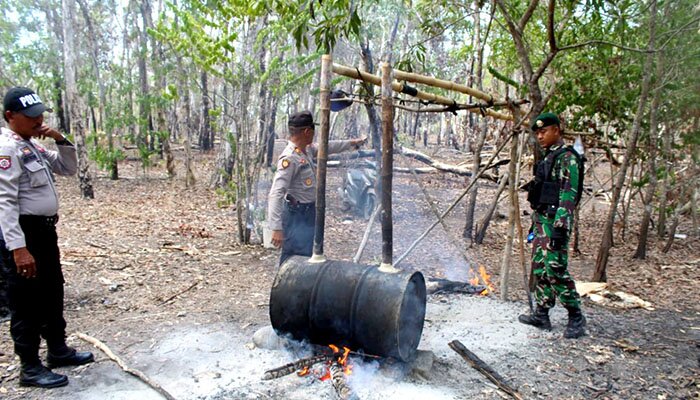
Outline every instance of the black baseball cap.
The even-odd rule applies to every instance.
[[[288,127],[312,127],[317,124],[313,121],[313,117],[310,111],[303,111],[292,114],[289,118],[288,123]]]
[[[7,91],[4,97],[3,106],[4,104],[4,111],[20,112],[28,117],[35,118],[45,112],[52,112],[53,110],[45,105],[43,103],[39,96],[31,89],[24,87],[13,87]]]

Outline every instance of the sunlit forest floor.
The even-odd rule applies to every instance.
[[[279,253],[262,247],[256,233],[251,246],[238,244],[235,207],[219,204],[221,196],[207,186],[215,154],[196,156],[197,187],[185,189],[182,170],[174,180],[167,180],[161,164],[143,172],[137,160],[120,163],[121,180],[110,181],[104,172],[95,173],[95,200],[81,200],[77,178],[58,178],[61,200],[59,238],[66,281],[65,313],[69,332],[84,332],[101,340],[129,363],[148,369],[149,361],[136,357],[134,349],[148,349],[179,326],[226,327],[240,337],[251,337],[256,330],[268,324],[268,297]],[[651,235],[647,260],[631,259],[637,243],[637,227],[642,208],[634,203],[624,239],[618,230],[608,269],[610,289],[637,295],[653,305],[654,310],[606,308],[584,299],[589,336],[575,341],[561,339],[563,317],[557,319],[557,332],[544,334],[518,325],[537,346],[525,349],[508,349],[509,358],[491,359],[491,364],[528,398],[575,399],[688,399],[700,397],[700,301],[700,242],[685,220],[677,231],[688,237],[676,240],[669,254],[660,253],[665,241]],[[461,237],[465,210],[461,205],[445,220],[452,231],[447,235],[440,225],[399,267],[419,270],[429,277],[468,280],[470,268],[485,267],[496,289],[489,302],[480,302],[481,313],[490,314],[489,304],[501,304],[499,286],[508,211],[506,198],[500,204],[483,245],[467,249],[465,262]],[[72,385],[55,391],[18,388],[18,360],[13,354],[8,322],[4,322],[0,334],[0,398],[70,398],[70,387],[88,387],[101,378],[90,370],[111,362],[96,350],[97,364],[67,371]],[[394,178],[394,254],[397,258],[435,219],[412,175],[396,174]],[[366,225],[365,219],[342,212],[337,192],[345,169],[329,169],[328,204],[325,247],[328,258],[350,260],[357,249]],[[580,225],[580,254],[571,258],[571,272],[578,281],[591,279],[607,206],[601,199],[584,199]],[[452,398],[500,398],[484,379],[466,365],[455,353],[438,353],[435,380],[451,388]],[[445,210],[467,184],[465,178],[433,174],[419,176],[440,209]],[[516,245],[511,260],[508,308],[527,310]],[[378,263],[381,245],[380,227],[376,223],[362,263]],[[496,184],[484,181],[479,191],[477,215],[483,214],[494,196]],[[463,294],[432,295],[429,302],[450,304]],[[263,208],[268,186],[260,184],[258,206]],[[70,344],[85,349],[90,345],[71,335]],[[480,396],[464,387],[467,373]],[[476,332],[462,331],[459,337],[446,337],[444,341],[467,338]],[[275,398],[274,390],[266,394],[250,395],[244,398]],[[199,398],[220,398],[214,389]],[[167,379],[152,376],[167,388]],[[530,217],[522,215],[525,230]],[[448,372],[460,369],[463,376]],[[431,386],[430,378],[420,385]]]

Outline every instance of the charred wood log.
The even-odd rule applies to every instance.
[[[315,365],[315,364],[329,361],[334,358],[334,354],[323,354],[310,357],[304,358],[277,368],[272,369],[265,372],[262,379],[267,380],[276,379],[293,373],[299,370]]]
[[[435,279],[429,279],[426,283],[426,288],[429,294],[433,294],[443,292],[465,293],[470,294],[478,294],[484,291],[487,287],[483,285],[475,285],[465,282],[453,281],[445,279],[433,278]]]
[[[451,348],[466,360],[469,364],[502,390],[515,399],[521,400],[524,398],[517,391],[506,383],[504,378],[502,377],[486,363],[465,347],[462,343],[457,340],[454,340],[447,345]]]
[[[331,376],[331,380],[335,390],[340,400],[360,400],[357,396],[348,385],[346,380],[344,371],[342,366],[336,361],[333,361],[329,367]]]

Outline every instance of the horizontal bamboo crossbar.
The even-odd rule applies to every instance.
[[[442,96],[425,92],[415,89],[407,90],[407,85],[397,82],[392,82],[392,89],[397,92],[409,94],[420,99],[448,106],[457,106],[457,103],[452,99]],[[337,64],[333,64],[333,72],[337,74],[364,81],[377,86],[381,86],[381,77],[352,68]],[[469,109],[468,111],[475,113],[483,113],[494,118],[502,120],[513,120],[512,116],[489,109],[480,109]]]
[[[498,100],[492,96],[492,95],[468,86],[449,81],[436,78],[398,70],[394,70],[394,75],[396,79],[410,82],[419,83],[431,86],[459,92],[463,93],[487,102],[489,104]]]

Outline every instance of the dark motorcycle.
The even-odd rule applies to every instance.
[[[369,161],[364,161],[348,169],[343,180],[343,186],[338,189],[342,202],[342,209],[346,212],[351,211],[368,220],[377,205],[377,198],[375,190],[375,186],[377,179],[377,170],[375,162]]]

